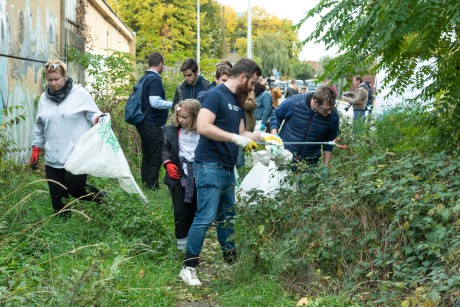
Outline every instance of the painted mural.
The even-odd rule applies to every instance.
[[[12,157],[19,162],[24,161],[30,154],[31,134],[36,113],[36,106],[34,101],[43,91],[43,66],[48,59],[58,57],[59,51],[59,24],[60,0],[26,0],[22,1],[14,0],[0,0],[0,107],[2,111],[7,108],[19,106],[19,109],[14,109],[12,113],[0,116],[0,122],[5,122],[19,115],[25,115],[25,120],[7,130],[7,136],[13,140],[20,151]]]

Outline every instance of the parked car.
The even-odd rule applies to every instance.
[[[321,83],[317,83],[317,80],[315,79],[307,79],[306,81],[305,79],[305,84],[307,87],[307,92],[312,93],[310,92],[314,92],[322,85]]]
[[[285,92],[288,85],[288,81],[276,80],[275,81],[275,82],[280,88],[282,94],[284,95]]]

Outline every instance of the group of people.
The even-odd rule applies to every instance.
[[[184,265],[179,275],[186,284],[194,286],[201,285],[196,270],[206,234],[212,223],[216,222],[217,234],[225,262],[230,265],[236,260],[237,254],[233,239],[235,208],[235,168],[240,150],[250,151],[256,148],[256,142],[296,142],[284,147],[293,153],[293,164],[300,162],[316,167],[322,155],[320,145],[311,142],[333,141],[338,135],[339,117],[335,107],[336,93],[329,87],[325,86],[312,93],[293,95],[279,105],[274,103],[272,98],[276,90],[270,89],[270,94],[261,80],[261,68],[251,59],[241,59],[233,65],[225,60],[216,66],[215,82],[210,83],[199,75],[197,62],[193,59],[187,59],[180,68],[185,80],[176,90],[174,101],[167,101],[161,75],[165,63],[162,55],[155,52],[148,57],[149,67],[139,81],[142,85],[142,107],[145,118],[136,128],[140,136],[142,151],[141,178],[145,187],[154,190],[159,188],[159,175],[162,164],[166,171],[164,181],[170,192],[174,209],[175,231],[178,249],[185,251]],[[33,148],[30,163],[33,168],[37,164],[39,149],[44,147],[46,177],[53,180],[49,185],[54,210],[59,214],[66,212],[62,201],[70,194],[75,197],[90,195],[98,202],[105,197],[97,188],[86,185],[86,175],[74,175],[66,171],[63,166],[81,136],[104,117],[87,91],[68,77],[65,64],[55,59],[45,64],[47,87],[40,98],[32,143]],[[327,167],[332,156],[332,146],[322,146],[325,167]],[[253,107],[254,123],[247,117],[248,110]],[[171,123],[167,125],[170,108],[173,112]]]

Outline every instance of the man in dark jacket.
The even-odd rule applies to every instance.
[[[209,88],[210,84],[208,81],[198,74],[198,64],[193,58],[189,58],[184,61],[181,67],[181,71],[183,75],[185,80],[176,89],[175,95],[173,101],[174,106],[179,102],[185,99],[197,99],[200,92],[205,91]]]
[[[271,118],[271,134],[278,134],[284,142],[323,142],[332,141],[338,136],[339,128],[339,118],[338,113],[335,107],[335,94],[329,87],[321,87],[313,93],[295,95],[287,99],[273,111]],[[293,162],[306,161],[309,165],[316,166],[321,156],[321,146],[324,154],[324,166],[328,166],[332,153],[332,145],[314,145],[290,144],[285,144],[285,148],[289,150],[293,155]],[[279,131],[281,125],[284,119],[283,128]]]
[[[149,68],[139,82],[144,82],[142,94],[142,108],[145,113],[145,119],[135,127],[140,135],[142,150],[141,179],[146,188],[155,190],[159,188],[159,172],[162,164],[161,153],[164,140],[163,133],[163,129],[168,117],[168,111],[172,106],[172,102],[166,100],[164,87],[160,75],[163,71],[164,59],[161,54],[155,52],[150,54],[148,61],[149,63]]]

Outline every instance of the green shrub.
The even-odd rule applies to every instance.
[[[422,146],[430,142],[430,135],[421,123],[413,125],[411,120],[418,112],[404,112],[397,110],[382,117],[368,131],[353,135],[351,125],[345,125],[343,143],[350,145],[350,149],[334,155],[330,168],[330,179],[322,180],[315,174],[306,176],[299,191],[283,190],[272,200],[259,193],[251,193],[249,202],[240,204],[237,225],[241,226],[236,236],[244,258],[264,273],[280,277],[295,290],[303,289],[307,294],[346,292],[351,296],[360,296],[364,300],[376,303],[392,304],[417,294],[417,303],[428,302],[443,304],[452,303],[460,284],[460,222],[460,158],[457,149],[450,152],[430,152]],[[405,147],[402,140],[411,134],[414,138],[411,148]],[[398,117],[398,123],[388,128],[388,121]],[[420,127],[421,135],[411,130],[408,126]],[[393,132],[390,138],[384,139],[382,133]],[[287,179],[294,183],[297,179],[292,177]],[[299,285],[309,285],[306,289]]]

